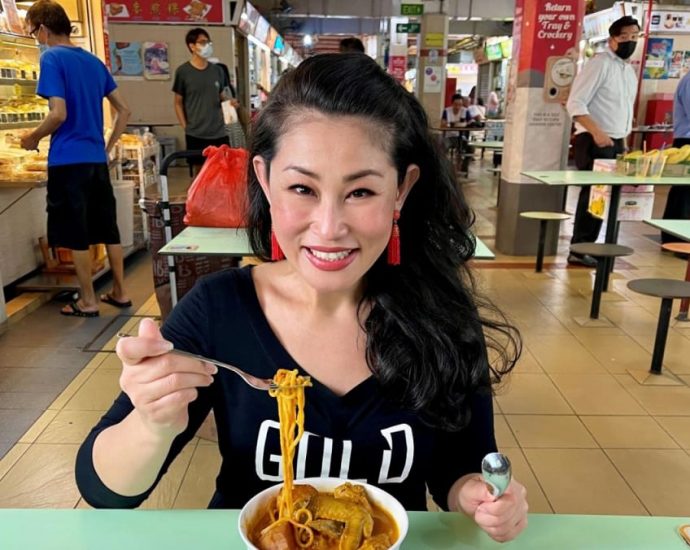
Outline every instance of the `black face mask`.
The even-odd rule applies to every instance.
[[[617,48],[615,54],[619,57],[624,60],[628,59],[634,52],[636,48],[637,42],[635,41],[626,41],[624,42],[617,42]]]

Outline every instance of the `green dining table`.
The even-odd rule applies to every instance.
[[[690,185],[690,178],[626,176],[614,173],[596,171],[562,170],[560,171],[523,171],[523,175],[547,185],[560,186],[583,185],[610,185],[611,189],[605,239],[605,243],[616,244],[618,239],[618,210],[621,196],[622,186],[627,185],[633,186],[642,185]],[[613,269],[613,259],[608,259],[608,265],[607,273]],[[604,287],[608,288],[608,276]]]
[[[245,549],[237,528],[238,510],[101,510],[1,509],[0,514],[0,548],[7,550],[238,550]],[[468,518],[456,513],[410,512],[408,534],[402,545],[402,550],[499,549],[522,550],[681,550],[688,548],[677,533],[677,528],[690,520],[681,518],[657,517],[558,515],[530,514],[527,529],[514,541],[502,544],[493,541]]]
[[[653,219],[643,221],[645,223],[682,240],[690,241],[690,220]]]
[[[254,254],[249,243],[246,228],[224,228],[186,227],[168,243],[158,251],[161,255],[185,255],[232,256],[239,257],[250,256]],[[476,248],[474,258],[488,260],[496,258],[494,254],[480,239],[476,237]]]
[[[504,147],[504,141],[472,141],[468,143],[469,146],[474,148],[491,150],[496,151],[502,151]]]

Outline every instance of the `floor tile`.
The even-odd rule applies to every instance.
[[[120,359],[116,354],[112,353],[108,353],[106,359],[101,362],[97,368],[100,370],[108,370],[120,372],[122,371],[122,363]]]
[[[195,442],[190,442],[177,457],[157,486],[146,501],[139,507],[143,509],[171,509],[179,492],[196,447]],[[211,479],[215,480],[215,475],[211,475]],[[211,473],[207,471],[207,476]]]
[[[651,414],[656,416],[669,415],[690,416],[690,388],[683,386],[642,386],[628,376],[620,375],[616,375],[617,378],[630,394]]]
[[[671,449],[679,447],[668,434],[656,423],[652,417],[646,416],[582,416],[581,420],[602,448],[613,449],[643,449],[647,448],[654,449]]]
[[[28,367],[19,368],[15,367],[0,367],[0,392],[55,392],[56,395],[64,389],[79,371],[81,366],[71,368],[39,367],[28,368]]]
[[[55,397],[55,393],[51,392],[0,392],[0,409],[35,409],[44,410],[51,404]]]
[[[177,509],[190,509],[207,508],[215,490],[215,479],[220,468],[221,458],[217,445],[204,445],[196,447],[173,507]]]
[[[10,444],[9,448],[0,459],[0,481],[29,448],[31,444],[18,443],[16,444]]]
[[[652,515],[657,516],[690,516],[690,456],[681,450],[612,450],[606,449],[606,453]]]
[[[57,415],[57,411],[48,409],[44,412],[22,436],[18,441],[22,443],[34,443],[38,437],[43,431]]]
[[[555,513],[566,514],[570,513],[587,514],[633,515],[648,515],[646,509],[611,463],[603,451],[596,449],[525,449],[524,453]]]
[[[595,356],[608,372],[618,374],[625,374],[628,369],[648,369],[652,356],[630,336],[623,334],[589,334],[584,331],[578,334],[578,338],[582,344],[591,354]]]
[[[4,477],[0,481],[0,507],[23,508],[72,508],[78,501],[79,495],[74,478],[74,465],[78,446],[65,444],[53,445],[45,445],[33,444],[19,459]]]
[[[612,375],[599,375],[553,374],[551,377],[554,383],[563,394],[578,415],[636,415],[645,414],[645,410],[625,391]]]
[[[514,478],[526,488],[527,492],[527,500],[530,513],[553,513],[553,509],[545,495],[522,451],[517,448],[507,449],[506,455],[510,458]]]
[[[518,447],[518,444],[514,436],[503,415],[495,414],[494,417],[494,427],[497,444],[500,449]]]
[[[543,374],[544,372],[532,353],[525,346],[518,362],[514,368],[512,372],[517,373],[534,373]]]
[[[660,416],[655,418],[683,449],[690,449],[690,417],[688,416],[683,417],[669,416]]]
[[[606,371],[599,363],[594,356],[583,347],[573,335],[547,335],[530,345],[530,349],[538,362],[547,373],[605,373]],[[562,352],[567,349],[567,353]]]
[[[503,387],[498,390],[496,398],[504,414],[569,414],[573,411],[547,376],[538,374],[511,374]]]
[[[62,410],[60,411],[52,411],[55,415],[51,422],[44,428],[36,440],[37,443],[51,444],[62,443],[81,444],[91,430],[98,423],[105,411],[75,410]]]
[[[94,373],[94,369],[83,369],[49,406],[50,409],[61,410],[64,406],[69,401]]]
[[[101,411],[109,409],[115,399],[120,394],[119,380],[120,374],[118,371],[104,370],[96,370],[91,376],[68,402],[64,407],[65,410],[82,410]]]
[[[44,410],[36,409],[0,409],[0,441],[15,443],[25,433],[42,414]]]
[[[44,344],[41,340],[37,341],[36,332],[32,331],[33,345],[13,346],[6,341],[7,335],[3,336],[2,347],[2,353],[0,360],[0,366],[7,367],[42,368],[74,368],[74,365],[85,365],[94,354],[84,352],[79,349],[65,349],[54,347],[36,346],[37,343]],[[15,328],[8,333],[14,332]]]
[[[505,417],[517,440],[522,448],[598,448],[597,444],[576,416],[542,415],[509,415]]]

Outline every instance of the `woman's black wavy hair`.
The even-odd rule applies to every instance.
[[[379,125],[390,137],[390,142],[382,144],[390,153],[401,182],[409,165],[417,164],[421,174],[404,204],[399,222],[401,237],[401,266],[387,266],[385,251],[366,275],[361,307],[367,304],[371,308],[363,327],[367,335],[366,357],[369,366],[389,398],[418,413],[428,425],[445,429],[462,429],[469,419],[471,397],[477,392],[486,391],[515,365],[521,350],[520,334],[488,300],[479,296],[467,262],[474,255],[475,241],[470,229],[475,218],[457,185],[452,168],[429,134],[427,117],[420,103],[370,58],[360,53],[315,55],[281,78],[255,123],[250,141],[248,226],[251,244],[257,256],[269,260],[271,223],[269,207],[250,161],[259,154],[270,167],[283,133],[306,112],[312,111],[334,116],[355,116]],[[494,358],[489,366],[487,344]]]

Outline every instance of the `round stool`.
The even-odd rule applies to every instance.
[[[667,243],[662,245],[662,249],[679,254],[688,254],[688,262],[684,281],[690,281],[690,243],[682,242],[677,243]],[[676,319],[680,321],[688,321],[688,312],[690,304],[690,299],[682,299],[678,315]]]
[[[644,295],[662,298],[650,373],[661,374],[664,353],[672,308],[673,299],[690,299],[690,282],[668,279],[639,279],[628,282],[627,286],[633,291]]]
[[[609,261],[613,258],[632,255],[634,251],[629,247],[615,244],[601,243],[577,243],[570,246],[571,252],[582,255],[588,254],[597,260],[597,265],[590,312],[590,319],[598,319],[601,300],[601,294],[606,290],[607,284],[608,269]]]
[[[571,218],[570,214],[560,212],[538,211],[527,211],[520,213],[520,217],[539,220],[540,222],[539,238],[536,263],[535,272],[542,272],[547,223],[550,221],[557,221],[559,222]]]

